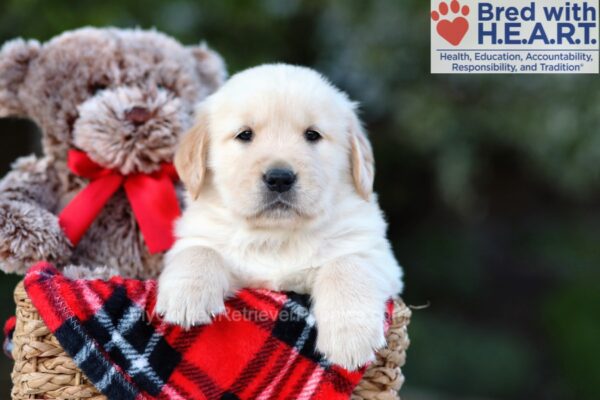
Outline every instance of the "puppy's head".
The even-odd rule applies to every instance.
[[[277,64],[257,67],[241,72],[234,76],[217,92],[200,105],[195,126],[183,139],[175,158],[175,165],[192,198],[197,200],[208,187],[214,189],[225,206],[237,216],[258,227],[292,227],[322,217],[334,207],[338,195],[359,196],[368,201],[372,191],[374,169],[372,149],[355,112],[355,106],[344,93],[334,87],[318,73],[307,68]]]

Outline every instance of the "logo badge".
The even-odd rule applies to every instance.
[[[598,0],[529,0],[432,0],[430,16],[431,26],[431,73],[599,73],[599,46],[598,29],[599,15]]]

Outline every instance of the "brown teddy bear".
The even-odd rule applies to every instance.
[[[153,226],[156,211],[160,214],[166,206],[160,204],[170,194],[158,189],[173,187],[173,175],[166,172],[179,137],[191,124],[194,105],[216,89],[225,79],[225,66],[220,56],[206,46],[184,47],[171,38],[155,31],[84,28],[62,34],[44,44],[18,39],[6,43],[0,52],[0,117],[17,116],[30,118],[38,124],[43,134],[43,157],[30,156],[17,159],[12,170],[0,183],[0,269],[6,272],[24,273],[36,260],[52,261],[72,277],[103,277],[114,274],[143,279],[156,277],[162,264],[162,251],[170,243],[154,239],[154,250],[150,233],[167,238],[164,225]],[[180,190],[171,190],[176,209]],[[76,207],[73,202],[87,190]],[[97,207],[96,213],[91,212],[86,207]],[[93,183],[94,179],[107,179]]]

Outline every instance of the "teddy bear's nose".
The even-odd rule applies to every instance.
[[[141,125],[148,121],[152,116],[150,111],[143,107],[139,107],[137,106],[132,108],[125,112],[125,118],[129,121],[136,125]]]

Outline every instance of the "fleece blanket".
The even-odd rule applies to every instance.
[[[25,279],[26,291],[46,324],[66,351],[97,388],[110,399],[127,400],[158,399],[347,399],[362,377],[364,369],[352,372],[331,364],[315,350],[316,329],[314,319],[309,312],[309,296],[262,290],[243,290],[226,303],[226,314],[217,317],[213,323],[188,330],[163,322],[153,314],[157,287],[156,280],[143,281],[116,277],[109,280],[70,280],[61,275],[50,263],[40,263],[31,269]]]

